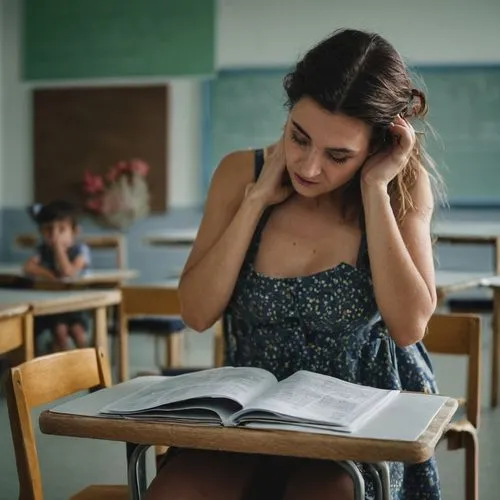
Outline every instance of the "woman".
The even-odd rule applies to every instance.
[[[434,204],[429,176],[421,161],[424,151],[408,119],[426,114],[425,95],[412,87],[406,67],[395,49],[379,35],[343,29],[313,48],[284,80],[290,110],[280,141],[263,151],[233,153],[224,158],[214,174],[200,230],[182,276],[179,289],[184,321],[198,332],[207,329],[225,313],[228,327],[227,365],[264,367],[281,379],[302,368],[362,384],[384,388],[436,392],[434,377],[421,340],[436,303],[430,224]],[[272,458],[190,450],[175,450],[152,484],[148,498],[162,498],[163,491],[175,498],[209,498],[218,499],[257,498],[316,499],[352,499],[352,482],[335,464],[319,461]],[[390,464],[393,499],[435,499],[441,497],[434,459],[419,465]],[[373,497],[373,487],[367,474],[367,498]],[[258,493],[265,471],[270,482]]]

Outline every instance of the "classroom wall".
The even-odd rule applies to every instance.
[[[418,64],[475,64],[500,62],[500,1],[478,0],[472,4],[465,0],[421,0],[417,2],[402,2],[395,0],[380,0],[376,2],[328,0],[289,0],[285,3],[280,0],[218,0],[216,62],[219,69],[283,66],[296,60],[300,53],[335,29],[344,26],[365,28],[383,33],[410,62]],[[0,87],[2,112],[0,116],[0,260],[17,260],[23,257],[12,246],[13,233],[34,229],[23,210],[32,200],[31,116],[29,87],[21,82],[19,76],[20,50],[19,44],[21,0],[0,0]],[[171,98],[169,134],[170,168],[169,197],[172,210],[165,216],[153,216],[133,227],[129,239],[129,265],[140,269],[144,279],[161,279],[169,269],[182,263],[186,253],[179,250],[152,249],[143,244],[142,239],[146,232],[198,223],[200,214],[202,175],[202,84],[198,80],[176,79],[171,81]],[[487,256],[480,255],[480,262],[488,262]],[[90,225],[84,229],[94,232],[96,228]],[[460,217],[470,216],[461,212]]]
[[[418,2],[399,2],[395,0],[380,0],[376,2],[328,0],[287,0],[286,5],[280,0],[218,0],[216,60],[219,68],[282,66],[296,60],[299,53],[334,29],[343,26],[354,26],[379,31],[390,39],[410,61],[418,63],[436,64],[500,62],[500,1],[478,0],[472,5],[466,0],[422,0]],[[22,0],[1,0],[2,66],[0,87],[4,109],[2,116],[2,153],[0,157],[0,172],[4,174],[0,194],[0,206],[21,207],[32,201],[30,100],[28,87],[20,82],[19,75],[20,52],[19,35]],[[200,180],[201,162],[201,93],[199,80],[172,80],[172,109],[170,119],[170,173],[169,194],[172,208],[199,205],[202,197]]]
[[[1,23],[0,27],[2,35],[1,70],[1,83],[0,88],[4,110],[1,116],[2,128],[2,143],[8,145],[2,149],[0,159],[0,173],[4,175],[0,194],[0,207],[23,207],[32,201],[33,184],[32,175],[31,118],[30,86],[20,81],[21,50],[19,41],[22,0],[1,0]],[[169,157],[170,175],[168,196],[172,207],[181,208],[198,204],[201,197],[201,183],[197,183],[200,149],[201,119],[200,115],[201,105],[201,82],[196,79],[177,78],[168,82],[171,87],[170,97],[171,101],[169,117]],[[130,81],[115,79],[112,84],[130,84]],[[103,81],[92,81],[97,85],[103,84]],[[82,84],[85,82],[75,82],[72,84]]]
[[[284,2],[280,0],[219,0],[217,57],[218,67],[284,66],[297,59],[297,55],[337,28],[352,27],[375,31],[387,37],[407,59],[418,64],[483,63],[500,63],[500,2],[496,0],[421,0],[415,1],[381,0],[369,2],[365,0],[288,0]]]

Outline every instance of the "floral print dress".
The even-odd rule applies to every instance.
[[[389,335],[377,309],[369,266],[366,238],[362,238],[356,266],[342,263],[331,269],[305,277],[275,278],[257,273],[253,264],[259,246],[260,236],[272,210],[268,208],[259,223],[250,245],[225,316],[226,353],[225,358],[226,365],[261,367],[271,372],[280,380],[299,370],[307,370],[332,376],[351,382],[381,388],[436,393],[437,389],[429,358],[421,342],[405,348],[398,347]],[[439,481],[435,459],[419,464],[390,463],[392,499],[397,500],[440,499]],[[364,473],[366,485],[366,499],[374,498],[371,475]],[[255,159],[257,177],[263,164],[263,151],[257,149]]]

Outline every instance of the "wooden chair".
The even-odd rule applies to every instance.
[[[117,269],[124,269],[126,263],[124,238],[118,234],[108,234],[104,235],[83,235],[80,239],[83,243],[87,244],[91,250],[105,250],[115,252],[115,264]],[[35,234],[20,234],[15,237],[15,243],[18,248],[30,250],[34,249],[40,240],[39,236]]]
[[[109,367],[103,352],[99,349],[88,348],[47,355],[36,358],[10,369],[4,381],[12,436],[16,459],[19,483],[19,498],[23,500],[43,500],[42,484],[30,412],[32,408],[81,391],[97,387],[109,387],[111,383]],[[72,500],[119,500],[128,498],[128,487],[124,485],[115,486],[105,485],[94,485],[88,487],[71,497]]]
[[[165,284],[154,284],[126,285],[122,287],[122,294],[121,317],[125,327],[131,331],[143,331],[153,334],[158,337],[163,337],[165,342],[165,368],[169,369],[181,367],[182,361],[183,337],[184,325],[180,319],[175,319],[180,316],[180,305],[176,288]],[[162,364],[157,360],[158,365]]]
[[[480,398],[481,346],[481,333],[480,318],[474,315],[436,314],[431,319],[428,326],[428,331],[424,339],[424,343],[429,352],[439,354],[463,355],[468,357],[467,380],[467,396],[462,405],[462,412],[457,412],[456,418],[450,423],[444,436],[447,440],[449,450],[465,448],[466,459],[465,470],[465,480],[466,500],[478,500],[479,496],[478,477],[478,439],[477,434],[479,426]]]

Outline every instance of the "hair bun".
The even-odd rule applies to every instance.
[[[418,89],[412,88],[406,112],[404,114],[405,118],[416,117],[422,117],[426,115],[428,110],[427,101],[425,95],[422,91]]]
[[[43,204],[39,203],[35,203],[33,204],[32,204],[27,207],[27,211],[31,218],[36,222],[38,217],[38,216],[43,208]]]

